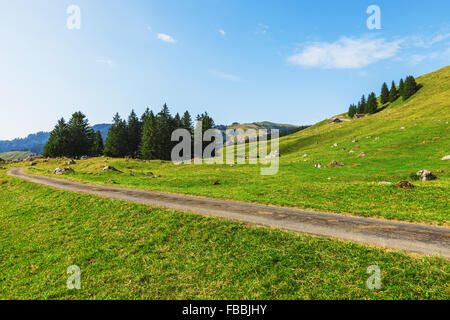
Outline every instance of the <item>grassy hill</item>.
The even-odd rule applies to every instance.
[[[112,178],[118,185],[153,190],[176,192],[302,208],[392,219],[425,222],[444,225],[448,225],[450,221],[448,194],[450,183],[450,163],[440,159],[450,153],[450,66],[416,79],[423,87],[407,101],[398,100],[380,112],[361,119],[329,124],[327,119],[304,130],[280,139],[280,168],[278,174],[271,176],[260,176],[260,165],[179,165],[154,161],[148,163],[122,159],[91,159],[73,166],[77,173],[64,178],[101,184],[107,184]],[[433,181],[413,181],[412,178],[418,170],[429,169],[439,177]],[[44,174],[63,163],[57,159],[28,170]],[[395,182],[407,179],[417,187],[412,190],[399,189],[379,182]],[[122,170],[126,174],[102,173],[94,176],[106,163]],[[328,167],[331,160],[344,163],[343,167]],[[145,173],[149,171],[162,177],[150,180]],[[219,181],[220,185],[210,185],[213,180]],[[319,169],[314,166],[319,163],[324,166]]]
[[[448,299],[449,260],[414,255],[341,241],[298,234],[121,201],[51,189],[6,176],[4,168],[0,168],[0,226],[0,242],[5,249],[0,251],[0,298],[85,299],[371,299]],[[445,225],[449,224],[450,163],[439,159],[449,154],[450,66],[417,79],[424,87],[408,101],[398,101],[376,114],[363,119],[331,124],[325,120],[307,129],[280,139],[281,156],[279,174],[272,176],[260,176],[260,165],[174,165],[168,162],[153,161],[147,162],[128,159],[94,158],[76,161],[72,167],[75,173],[57,177],[100,184],[211,196],[272,204]],[[70,291],[66,289],[67,267],[74,264],[82,269],[82,289]],[[366,288],[367,268],[371,265],[379,265],[382,273],[382,290],[370,290]],[[47,175],[56,167],[66,167],[67,159],[52,159],[27,168],[29,172]],[[434,181],[411,181],[410,175],[421,169],[430,169],[440,178]],[[416,185],[416,189],[408,190],[377,183],[381,181],[395,182],[407,178]],[[124,173],[100,171],[106,164],[120,169]],[[342,167],[326,166],[332,160],[344,162]],[[323,163],[323,168],[314,168],[317,163]],[[221,184],[213,185],[212,180],[218,180]],[[363,151],[366,157],[357,157]]]
[[[30,156],[34,156],[35,155],[33,152],[25,151],[12,151],[8,152],[0,153],[0,158],[6,160],[22,160]]]

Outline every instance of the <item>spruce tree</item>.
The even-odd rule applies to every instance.
[[[376,97],[374,92],[370,93],[372,94],[369,94],[365,110],[365,113],[372,114],[376,112],[378,107],[378,105]]]
[[[389,93],[390,93],[387,85],[385,81],[382,86],[381,92],[380,99],[381,104],[385,104],[385,103],[389,102]]]
[[[142,124],[135,113],[133,109],[129,116],[127,124],[128,149],[128,156],[133,157],[137,157],[139,152],[139,147],[141,143],[142,129]]]
[[[104,155],[112,157],[125,157],[128,153],[128,142],[127,129],[126,122],[120,118],[119,114],[117,112],[113,119],[113,123],[108,131],[108,135],[106,139],[104,150]]]
[[[393,102],[398,99],[398,94],[396,86],[394,81],[392,81],[391,90],[390,88],[389,95],[389,102]]]
[[[350,118],[354,118],[352,117],[356,114],[357,110],[357,107],[353,104],[351,104],[349,108],[348,115]]]
[[[71,157],[77,157],[85,155],[90,155],[93,149],[94,137],[94,133],[93,129],[89,125],[88,120],[84,114],[80,112],[75,112],[72,116],[68,123],[67,128],[67,145],[66,156]]]
[[[66,155],[67,149],[68,138],[67,125],[63,117],[57,123],[55,127],[51,132],[48,140],[44,147],[43,156],[46,157],[61,157]]]
[[[358,105],[358,113],[361,114],[365,113],[366,107],[366,102],[365,95],[363,95]]]
[[[140,148],[140,158],[147,160],[156,159],[155,147],[157,139],[156,132],[156,118],[151,110],[142,117],[143,121],[143,126],[141,143]]]
[[[399,84],[399,88],[398,92],[401,97],[404,97],[404,80],[402,79],[401,78]]]
[[[101,134],[100,131],[96,131],[94,139],[92,155],[94,156],[98,156],[103,155],[104,149],[103,139]]]
[[[173,119],[168,108],[165,103],[162,109],[157,115],[156,118],[156,132],[158,139],[155,149],[156,155],[158,159],[165,160],[170,160],[172,147],[175,145],[171,140],[172,133],[175,128],[173,124]]]
[[[405,100],[412,96],[417,90],[417,85],[415,80],[413,76],[409,76],[405,78],[404,91],[403,97],[404,99]]]

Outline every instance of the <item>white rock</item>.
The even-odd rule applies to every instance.
[[[444,156],[441,160],[450,160],[450,155],[446,155],[448,156]]]

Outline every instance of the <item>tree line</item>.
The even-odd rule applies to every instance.
[[[62,117],[52,131],[42,154],[47,157],[61,157],[98,156],[103,155],[111,157],[128,157],[146,160],[158,159],[163,160],[170,160],[172,148],[179,142],[171,141],[171,136],[173,131],[180,128],[187,129],[193,136],[193,122],[190,114],[187,110],[181,117],[178,113],[174,116],[171,115],[168,107],[165,103],[160,112],[155,114],[148,107],[139,119],[133,109],[126,120],[122,119],[118,113],[115,114],[104,145],[99,131],[94,132],[87,119],[81,112],[75,112],[67,125]],[[214,120],[206,112],[197,116],[196,120],[202,123],[203,132],[214,127]]]
[[[408,76],[404,79],[406,80],[400,79],[398,89],[394,81],[392,81],[390,90],[385,81],[381,87],[380,102],[383,105],[394,102],[400,97],[402,97],[404,102],[418,91],[420,87],[416,82],[414,76]],[[357,105],[353,104],[350,105],[348,112],[349,117],[352,117],[356,114],[372,114],[377,112],[378,106],[378,101],[376,97],[374,91],[368,95],[367,102],[364,94]]]

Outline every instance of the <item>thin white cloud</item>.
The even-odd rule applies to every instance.
[[[237,76],[231,74],[225,73],[215,70],[209,70],[210,74],[215,77],[221,79],[223,79],[236,82],[240,81],[240,78]]]
[[[146,30],[151,31],[152,30],[151,26],[148,26],[147,24],[146,29]]]
[[[426,55],[418,54],[412,54],[407,60],[410,64],[414,65],[418,64],[426,59],[427,57]]]
[[[343,37],[334,42],[315,42],[308,45],[300,52],[289,56],[287,60],[290,64],[305,67],[319,67],[325,69],[348,69],[361,68],[378,61],[395,56],[400,49],[401,40],[389,42],[381,38],[353,38]]]
[[[223,29],[219,29],[219,33],[223,36],[227,35],[226,34],[226,33]]]
[[[99,58],[101,59],[97,59],[96,62],[98,63],[107,65],[108,67],[112,67],[113,63],[114,62],[110,59]]]
[[[157,36],[158,39],[163,41],[167,43],[175,43],[176,41],[172,36],[162,33],[158,33]]]
[[[436,34],[432,37],[416,36],[412,36],[411,39],[413,45],[417,47],[425,48],[429,48],[438,43],[449,38],[450,38],[450,32],[444,33],[446,32],[443,32]]]

